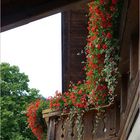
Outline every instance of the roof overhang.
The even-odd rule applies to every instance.
[[[86,1],[85,0],[61,0],[62,1],[54,0],[2,0],[1,3],[1,30],[2,32],[19,26],[23,25],[28,23],[42,18],[62,11],[70,7],[74,4],[77,3],[84,2]],[[91,1],[90,0],[86,0],[87,1]]]

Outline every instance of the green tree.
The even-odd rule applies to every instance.
[[[1,134],[0,138],[3,140],[36,140],[36,139],[29,128],[28,127],[26,115],[26,109],[29,103],[37,99],[38,98],[42,98],[38,93],[40,92],[39,91],[35,89],[30,89],[28,85],[29,80],[27,75],[24,75],[26,74],[20,72],[19,68],[16,66],[10,66],[10,64],[6,63],[2,63],[1,65],[0,63],[1,74],[0,78],[1,92],[0,103],[1,101],[1,118],[0,122],[1,128]]]

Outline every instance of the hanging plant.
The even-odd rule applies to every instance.
[[[87,39],[87,44],[85,48],[86,60],[84,69],[86,74],[86,79],[82,81],[78,81],[78,83],[74,83],[70,82],[68,91],[62,94],[57,91],[55,96],[46,100],[49,102],[49,108],[61,111],[62,115],[67,114],[71,121],[71,126],[73,122],[72,120],[73,116],[77,116],[76,125],[77,123],[78,140],[82,139],[83,131],[83,125],[82,121],[84,112],[95,109],[97,113],[102,115],[106,108],[113,104],[116,95],[115,90],[117,84],[117,80],[119,73],[118,69],[118,65],[120,58],[120,54],[119,56],[120,49],[117,37],[117,32],[118,22],[118,18],[120,14],[120,2],[117,0],[95,0],[88,4],[89,8],[89,13],[88,15],[89,19],[87,28],[89,32]],[[35,135],[40,139],[42,138],[41,133],[42,135],[42,128],[38,126],[39,130],[35,131],[32,125],[34,122],[32,124],[29,120],[29,125],[32,129]],[[38,105],[33,104],[37,107],[28,107],[35,110],[35,113],[38,109]],[[97,114],[96,122],[101,119]],[[36,104],[40,102],[39,100]],[[30,116],[28,112],[28,117]],[[92,131],[95,133],[95,130]],[[37,134],[40,132],[40,135]],[[34,115],[34,110],[33,113]]]
[[[42,111],[47,108],[48,108],[48,104],[49,106],[48,102],[44,101],[46,100],[40,99],[38,99],[34,102],[33,102],[28,106],[27,111],[27,120],[28,124],[31,129],[33,133],[37,138],[39,140],[46,140],[47,131],[47,127],[45,121],[42,117]]]

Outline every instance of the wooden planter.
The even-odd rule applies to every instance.
[[[60,116],[60,111],[58,111],[50,109],[47,109],[42,111],[43,117],[44,118],[47,125],[48,125],[49,121],[49,118],[53,117]]]

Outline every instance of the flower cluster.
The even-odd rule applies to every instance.
[[[117,0],[109,0],[111,1],[103,0],[96,0],[90,3],[89,4],[89,15],[88,28],[89,34],[87,39],[86,54],[87,59],[86,66],[86,82],[87,88],[89,95],[90,104],[92,104],[96,107],[103,105],[108,104],[113,101],[115,96],[114,92],[116,84],[117,84],[118,70],[119,52],[119,48],[117,40],[115,38],[114,28],[115,26],[114,20],[116,20],[117,16],[118,10],[117,6],[118,2]]]
[[[68,114],[76,113],[80,115],[76,118],[81,118],[80,114],[87,110],[94,109],[98,110],[108,106],[112,104],[116,95],[115,94],[115,88],[117,84],[117,80],[119,72],[118,73],[119,53],[119,47],[117,38],[116,34],[117,20],[120,12],[119,9],[119,4],[118,0],[95,0],[89,3],[89,16],[88,14],[89,19],[87,28],[89,32],[87,39],[87,44],[85,48],[86,60],[84,68],[86,75],[86,79],[75,84],[71,82],[70,83],[68,91],[62,94],[57,91],[54,97],[47,98],[47,102],[49,102],[49,108],[57,110],[62,111],[62,113],[70,113]],[[29,125],[33,132],[39,140],[42,138],[42,127],[37,123],[36,112],[38,109],[40,102],[39,100],[35,103],[30,105],[28,109],[28,113],[27,113]],[[82,123],[79,119],[79,127],[80,129]],[[79,139],[82,136],[79,134]]]
[[[29,126],[31,129],[33,133],[37,138],[38,140],[42,140],[44,133],[44,129],[42,125],[40,124],[37,114],[37,112],[40,106],[41,102],[41,100],[37,99],[39,100],[37,100],[29,105],[27,109],[27,119]]]
[[[86,79],[82,82],[80,81],[76,84],[70,83],[69,90],[63,94],[56,92],[56,95],[54,97],[50,98],[50,108],[54,108],[63,111],[67,109],[67,111],[72,108],[76,110],[89,109],[93,107],[98,109],[105,105],[111,104],[114,100],[115,95],[114,93],[116,84],[117,84],[118,71],[119,53],[119,47],[118,42],[115,35],[114,29],[116,26],[116,20],[118,17],[118,1],[116,0],[93,0],[95,1],[89,3],[89,17],[88,26],[87,28],[89,32],[89,34],[87,38],[87,44],[85,48],[86,58],[85,67],[84,67],[86,74]]]
[[[88,97],[86,93],[86,90],[83,88],[85,87],[81,82],[80,80],[77,84],[70,83],[69,87],[70,87],[68,91],[64,93],[63,94],[63,95],[57,91],[55,96],[53,98],[49,98],[50,104],[50,108],[54,108],[65,112],[69,112],[71,108],[76,109],[86,109],[88,106]]]

